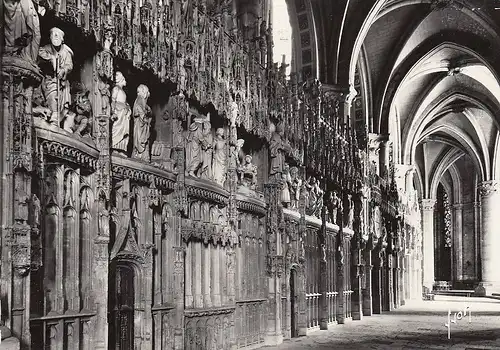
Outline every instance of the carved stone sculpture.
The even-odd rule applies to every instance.
[[[347,215],[347,221],[345,227],[352,228],[353,228],[354,216],[354,203],[350,194],[348,194],[347,197],[346,205]]]
[[[31,225],[34,227],[38,227],[40,226],[40,222],[41,204],[39,199],[36,194],[32,194],[31,203],[31,210],[32,214],[31,219]]]
[[[290,188],[292,179],[291,178],[289,165],[285,163],[282,175],[282,182],[281,199],[282,203],[285,208],[287,208],[290,206],[291,198]]]
[[[152,118],[152,112],[150,107],[147,103],[150,93],[148,87],[142,84],[137,87],[137,97],[134,104],[133,111],[134,120],[133,149],[132,157],[149,162],[149,151],[150,129]]]
[[[88,99],[89,91],[83,92],[76,95],[74,104],[71,108],[67,105],[64,109],[62,113],[63,117],[63,126],[64,130],[77,135],[82,136],[91,133],[91,117],[92,109],[89,97]]]
[[[99,226],[99,230],[98,234],[101,236],[108,237],[109,235],[110,229],[109,231],[110,217],[109,212],[106,206],[105,200],[100,199],[99,204],[99,218],[98,222]]]
[[[206,169],[210,166],[203,163],[208,160],[207,152],[211,152],[212,144],[211,125],[209,117],[200,116],[194,115],[195,117],[189,128],[187,137],[186,154],[186,175],[196,177],[197,175],[202,173],[201,169],[204,168],[203,172],[208,173],[210,169]],[[211,162],[211,157],[209,161]]]
[[[32,0],[4,0],[4,38],[5,42],[4,51],[4,55],[16,55],[29,62],[35,65],[39,53],[40,41],[41,37],[39,19]]]
[[[324,191],[320,187],[319,182],[316,178],[312,177],[304,184],[308,192],[306,208],[306,214],[311,216],[320,217],[323,204],[323,197]]]
[[[244,159],[244,163],[239,166],[238,171],[240,182],[240,184],[244,187],[251,190],[255,190],[257,182],[257,166],[252,163],[252,155],[246,155]]]
[[[112,148],[123,152],[127,151],[129,136],[129,128],[131,109],[127,101],[127,96],[123,89],[126,85],[126,80],[121,72],[117,71],[115,75],[115,85],[112,91],[111,118],[113,123],[112,126],[111,138],[112,142]]]
[[[47,121],[50,119],[51,115],[51,111],[47,106],[42,92],[40,87],[33,89],[32,103],[33,103],[32,113],[34,117],[38,117],[43,119]]]
[[[218,128],[216,131],[216,137],[213,146],[213,163],[212,168],[213,174],[213,178],[216,183],[223,185],[226,177],[226,166],[227,162],[226,151],[226,141],[224,137],[224,129]]]
[[[212,168],[213,146],[214,145],[213,141],[213,137],[211,127],[210,118],[210,114],[208,114],[205,121],[203,128],[203,136],[201,145],[202,149],[202,164],[200,170],[200,177],[206,179],[211,179],[213,175]]]
[[[290,191],[290,193],[291,207],[295,209],[299,206],[300,191],[302,184],[302,178],[301,180],[298,174],[298,169],[297,167],[293,167],[291,168],[290,169],[290,179],[291,179],[289,187]]]
[[[231,110],[230,117],[230,126],[232,127],[236,127],[238,117],[239,113],[239,108],[237,102],[234,100],[233,99],[230,105],[230,112]]]
[[[328,206],[329,216],[329,221],[334,224],[338,224],[337,221],[338,212],[340,207],[340,199],[338,196],[336,191],[331,191],[329,194],[327,206]]]
[[[283,131],[281,125],[278,125],[270,140],[270,156],[271,160],[270,175],[270,180],[281,181],[281,178],[285,162],[285,154],[289,152],[290,148],[283,139],[282,136]]]
[[[55,27],[50,30],[50,44],[43,46],[39,51],[39,56],[41,59],[40,65],[45,77],[42,82],[42,88],[48,107],[51,111],[50,123],[59,126],[59,122],[60,114],[64,107],[71,104],[70,85],[68,78],[69,73],[73,70],[73,52],[68,46],[64,44],[64,32],[60,29]]]

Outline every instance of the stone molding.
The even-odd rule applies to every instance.
[[[42,80],[42,76],[38,67],[35,66],[21,57],[11,56],[2,56],[2,75],[6,75],[9,74],[13,76],[17,76],[22,77],[25,79],[30,79],[34,85],[38,84]]]
[[[117,156],[112,156],[112,173],[113,177],[121,179],[129,179],[148,184],[154,183],[157,189],[174,190],[175,175],[171,173],[142,162],[128,158]],[[139,164],[141,167],[137,168]]]
[[[82,165],[92,170],[96,170],[99,156],[99,153],[91,141],[83,139],[79,140],[72,135],[61,129],[51,125],[48,123],[38,118],[34,118],[34,124],[39,142],[41,148],[45,154],[73,163]]]
[[[480,183],[478,187],[479,190],[482,197],[488,197],[499,192],[500,186],[498,182],[494,180],[489,180],[491,181],[485,181]]]
[[[236,193],[236,205],[238,210],[249,213],[256,214],[261,217],[265,216],[267,212],[267,207],[266,203],[258,198],[252,197],[247,197],[243,195]]]
[[[198,179],[196,180],[186,177],[185,182],[188,197],[210,202],[217,204],[223,207],[227,206],[229,202],[229,193],[224,189],[218,185],[210,181]]]
[[[426,211],[430,211],[435,209],[436,200],[434,199],[422,199],[420,203],[421,206],[421,210]]]
[[[452,208],[456,211],[463,210],[464,204],[460,203],[456,203],[452,205]]]
[[[230,314],[234,312],[236,306],[232,306],[230,307],[219,308],[213,309],[204,309],[200,310],[192,309],[186,309],[184,312],[184,316],[188,318],[203,317],[213,316],[217,315]]]

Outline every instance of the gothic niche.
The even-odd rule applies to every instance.
[[[176,149],[184,148],[184,129],[183,124],[187,118],[189,107],[188,103],[184,95],[182,93],[170,96],[167,104],[161,113],[156,114],[155,128],[156,136],[152,146],[151,160],[153,165],[169,171],[174,171],[174,164],[173,159],[174,157],[173,150]]]

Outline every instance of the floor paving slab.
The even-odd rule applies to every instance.
[[[447,349],[460,350],[493,349],[500,350],[500,301],[488,298],[448,296],[436,296],[435,301],[407,301],[405,305],[396,310],[379,315],[366,316],[360,321],[347,322],[343,325],[332,325],[329,330],[312,332],[306,337],[296,338],[285,342],[279,346],[265,348],[271,350],[292,350],[315,349],[323,350],[338,349],[354,350],[375,349]],[[470,312],[463,319],[458,319],[453,323],[455,313],[462,310]],[[449,310],[451,323],[450,338],[448,340],[448,329],[445,325],[448,321]]]

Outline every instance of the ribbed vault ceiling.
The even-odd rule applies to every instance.
[[[492,67],[498,67],[500,40],[497,22],[500,11],[480,9],[482,2],[468,1],[385,1],[371,20],[366,16],[356,39],[364,38],[361,48],[363,62],[368,68],[364,81],[371,89],[373,124],[376,133],[389,133],[394,144],[395,156],[402,164],[416,165],[417,185],[423,197],[431,198],[435,195],[439,182],[445,178],[455,181],[462,179],[489,180],[497,177],[499,162],[497,158],[500,118],[500,86],[497,78],[499,74]],[[471,168],[467,168],[462,164],[469,164]]]

